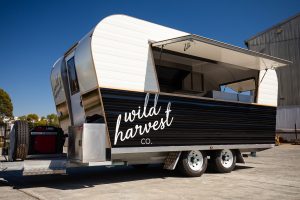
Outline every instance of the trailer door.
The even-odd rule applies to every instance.
[[[67,68],[68,79],[69,87],[70,98],[71,102],[71,106],[72,112],[70,112],[72,116],[71,116],[73,119],[73,125],[80,125],[84,123],[85,119],[84,110],[82,104],[81,98],[79,85],[76,70],[76,68],[74,56],[74,51],[66,57],[65,60]]]

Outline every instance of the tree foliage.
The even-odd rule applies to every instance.
[[[39,116],[36,114],[32,113],[27,115],[21,116],[20,115],[19,120],[27,120],[31,127],[38,126],[47,126],[45,125],[52,126],[59,126],[59,123],[58,118],[56,114],[50,114],[45,117],[43,115],[40,119]]]
[[[46,118],[44,117],[43,117],[33,125],[38,126],[45,126],[49,124]]]
[[[27,120],[27,116],[25,115],[18,117],[19,120],[26,121]]]
[[[34,123],[39,121],[39,116],[36,114],[31,113],[33,114],[28,114],[27,117],[27,121]]]
[[[47,121],[50,123],[48,124],[54,125],[54,126],[59,124],[57,115],[55,114],[49,114],[51,115],[47,115]]]
[[[0,122],[1,120],[2,122],[5,117],[10,118],[14,117],[13,116],[13,105],[11,101],[11,99],[7,92],[6,92],[2,89],[0,87]]]

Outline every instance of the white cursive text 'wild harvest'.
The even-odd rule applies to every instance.
[[[147,93],[145,99],[143,109],[139,106],[137,110],[133,110],[130,112],[125,112],[124,115],[120,114],[118,116],[116,125],[114,141],[114,145],[116,145],[118,141],[119,140],[123,142],[123,141],[134,138],[137,134],[142,135],[146,133],[148,133],[152,130],[156,131],[165,129],[165,127],[170,127],[173,121],[173,117],[171,118],[170,119],[171,107],[171,102],[168,102],[166,109],[164,112],[165,113],[165,117],[158,119],[160,120],[150,121],[142,125],[137,124],[132,128],[127,129],[125,133],[124,132],[119,130],[122,124],[122,122],[125,123],[129,123],[141,119],[159,115],[161,111],[161,106],[157,107],[158,96],[156,93],[153,106],[148,109],[149,93]]]

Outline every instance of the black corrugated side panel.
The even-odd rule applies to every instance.
[[[161,107],[159,114],[155,116],[144,117],[140,119],[136,119],[132,122],[124,122],[124,116],[125,112],[137,111],[139,107],[143,110],[146,93],[140,92],[135,92],[111,89],[101,88],[101,92],[111,141],[113,147],[164,146],[201,145],[234,144],[273,144],[275,135],[276,113],[276,107],[239,103],[184,97],[173,96],[162,94],[158,96],[157,109]],[[121,114],[121,121],[119,131],[122,131],[124,136],[127,130],[132,128],[134,132],[136,125],[140,125],[144,126],[155,121],[159,121],[166,118],[166,110],[169,102],[171,103],[169,119],[173,118],[172,124],[162,129],[154,131],[152,128],[149,133],[145,133],[141,136],[138,132],[134,137],[121,141],[120,136],[115,146],[114,144],[117,118]],[[147,111],[153,106],[155,94],[150,94]],[[148,138],[148,144],[141,144],[141,138]]]

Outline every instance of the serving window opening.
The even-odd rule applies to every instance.
[[[252,69],[215,61],[196,56],[163,49],[156,47],[152,47],[155,65],[160,91],[159,92],[203,97],[232,101],[245,102],[250,103],[255,102],[255,96],[257,89],[257,85],[256,81],[259,74],[259,70]],[[182,48],[187,48],[184,44]]]

